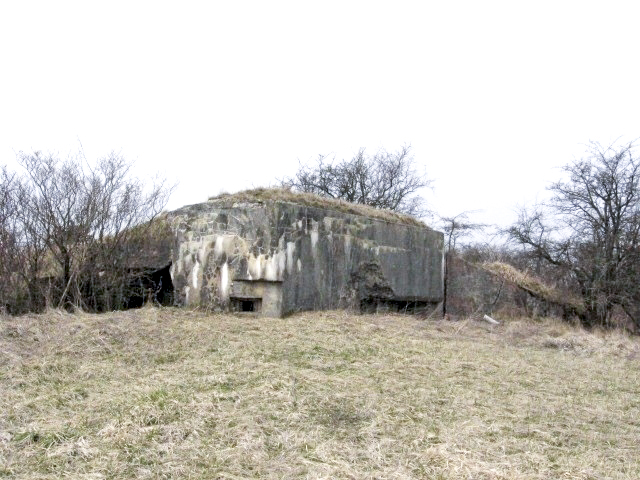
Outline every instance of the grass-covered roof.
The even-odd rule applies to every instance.
[[[353,203],[338,199],[320,196],[315,194],[299,192],[281,188],[257,188],[233,193],[225,193],[209,198],[209,202],[217,202],[225,204],[242,203],[291,203],[311,207],[335,210],[344,213],[365,216],[389,222],[425,227],[424,223],[415,217],[389,210],[381,209],[366,205]]]

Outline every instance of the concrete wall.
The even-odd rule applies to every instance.
[[[263,315],[275,316],[301,310],[339,308],[357,306],[366,301],[383,301],[437,303],[442,299],[442,260],[443,234],[430,229],[325,209],[282,202],[264,203],[237,203],[230,205],[220,201],[209,202],[182,208],[170,214],[175,236],[171,269],[177,303],[219,310],[238,308],[237,299],[261,298],[261,311]]]
[[[512,316],[526,315],[527,294],[512,283],[506,281],[495,274],[475,265],[454,256],[450,259],[449,272],[449,279],[447,293],[447,314],[456,317],[464,317],[474,314],[481,316],[485,314],[492,315],[499,312]]]

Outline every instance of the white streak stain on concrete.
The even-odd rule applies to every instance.
[[[222,235],[218,235],[215,240],[214,247],[214,254],[216,259],[217,259],[221,256],[224,251],[224,238]]]
[[[259,257],[261,261],[263,274],[261,278],[266,280],[275,281],[282,281],[284,272],[286,267],[287,255],[286,251],[284,249],[279,251],[270,257],[261,256]]]
[[[287,259],[285,250],[283,249],[277,253],[277,276],[276,280],[282,280],[283,276],[286,266],[286,261]]]
[[[200,264],[198,260],[196,258],[196,260],[191,273],[192,277],[192,284],[194,289],[198,289],[198,277]]]
[[[180,243],[178,251],[178,256],[177,254],[178,261],[173,264],[172,265],[171,269],[173,270],[172,277],[174,276],[174,273],[177,274],[181,273],[182,269],[182,264],[184,245],[183,243]]]
[[[295,252],[295,242],[287,242],[287,248],[286,267],[288,274],[291,274],[294,266],[293,256]]]
[[[198,261],[202,264],[206,264],[206,260],[207,252],[208,249],[207,246],[209,242],[204,241],[204,240],[205,239],[201,240],[201,244],[197,254]]]
[[[221,294],[224,299],[228,299],[229,281],[229,274],[228,265],[226,261],[221,268],[220,280],[220,284]]]
[[[316,253],[316,247],[318,240],[319,235],[318,228],[318,222],[312,220],[312,229],[310,233],[312,252],[315,256]]]
[[[269,280],[276,280],[277,278],[277,264],[275,261],[275,257],[272,257],[266,261],[265,264],[265,268],[264,279]]]
[[[247,264],[248,276],[252,279],[256,280],[260,279],[262,274],[262,269],[261,260],[262,254],[256,257],[252,254],[250,254],[247,260]]]
[[[298,258],[297,263],[297,268],[298,272],[301,272],[302,266],[302,264],[300,258]]]

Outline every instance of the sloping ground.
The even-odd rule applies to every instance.
[[[209,316],[184,310],[146,309],[102,315],[71,315],[54,312],[39,316],[0,319],[0,477],[23,479],[87,478],[309,478],[640,479],[640,339],[613,332],[591,334],[559,322],[507,321],[495,328],[474,322],[429,322],[403,316],[353,316],[340,312],[301,314],[290,318],[262,320],[249,317]]]
[[[458,317],[487,314],[503,314],[507,316],[561,316],[567,319],[577,317],[585,312],[583,301],[560,289],[546,283],[527,272],[523,272],[508,264],[500,262],[473,263],[455,256],[449,260],[447,299],[447,314]]]
[[[508,264],[500,262],[482,263],[481,267],[516,285],[520,288],[526,291],[535,297],[540,299],[563,307],[575,313],[583,313],[585,308],[581,299],[570,296],[568,294],[546,284],[539,279],[527,273],[523,272]]]

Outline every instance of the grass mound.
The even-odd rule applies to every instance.
[[[414,217],[389,210],[376,208],[366,205],[353,203],[338,199],[331,198],[309,193],[298,192],[282,188],[258,188],[230,194],[226,193],[209,198],[209,202],[219,202],[224,204],[243,203],[252,203],[279,202],[290,203],[318,208],[329,209],[345,213],[366,216],[393,223],[399,223],[427,228],[423,222]]]
[[[588,333],[559,322],[507,321],[495,328],[479,322],[428,322],[400,315],[352,315],[342,312],[307,313],[284,319],[257,319],[179,310],[149,308],[101,315],[52,313],[0,320],[0,477],[22,479],[93,478],[463,478],[486,479],[607,478],[640,479],[640,341],[617,332]]]

